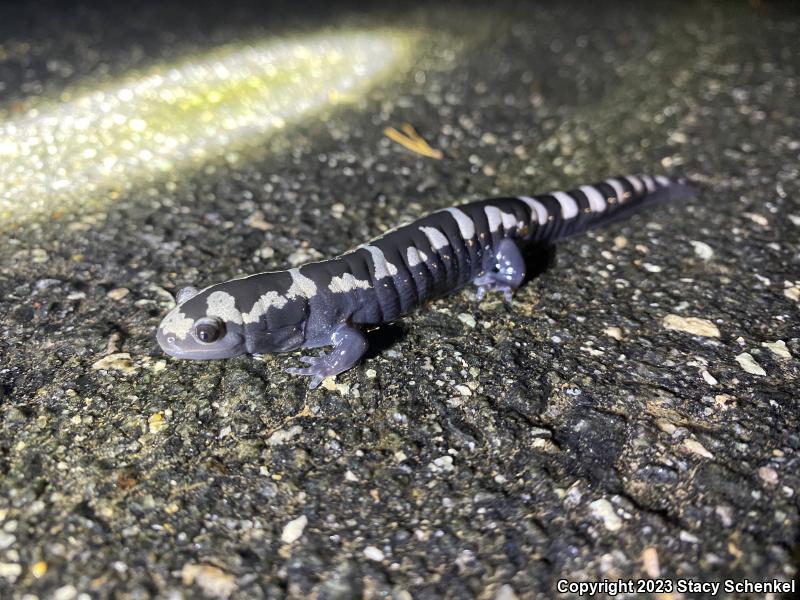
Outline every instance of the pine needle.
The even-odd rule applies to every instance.
[[[409,150],[417,154],[439,160],[443,159],[443,154],[440,150],[432,148],[416,131],[411,124],[406,123],[401,126],[403,133],[392,127],[388,127],[384,129],[384,133],[388,138]]]

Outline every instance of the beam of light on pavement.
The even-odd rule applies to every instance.
[[[207,162],[255,145],[286,126],[328,106],[359,99],[369,87],[407,66],[411,45],[408,34],[381,30],[346,32],[270,41],[238,47],[226,46],[197,57],[187,57],[178,64],[157,66],[114,82],[63,94],[60,102],[35,99],[25,103],[25,112],[19,116],[0,111],[0,229],[39,219],[52,218],[84,207],[99,209],[136,187],[195,170]]]

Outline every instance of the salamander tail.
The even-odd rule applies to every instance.
[[[540,227],[532,231],[532,239],[549,242],[570,238],[591,229],[626,219],[641,209],[695,196],[700,192],[695,185],[684,179],[671,179],[661,176],[636,175],[612,177],[601,182],[565,192],[554,192],[533,198],[520,198],[531,206],[533,215],[539,207],[546,210],[545,215],[556,215],[546,222],[539,218]]]

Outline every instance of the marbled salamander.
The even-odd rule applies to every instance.
[[[623,176],[567,192],[557,192],[531,197],[512,197],[481,200],[434,212],[412,223],[397,228],[341,256],[283,271],[267,272],[231,280],[202,289],[184,288],[177,294],[177,306],[161,321],[156,340],[166,353],[182,359],[221,359],[239,355],[290,351],[333,345],[332,352],[300,357],[307,367],[288,369],[289,373],[310,376],[310,388],[316,388],[324,378],[349,370],[364,354],[368,345],[362,329],[396,320],[429,300],[454,291],[471,282],[476,285],[479,301],[489,289],[502,292],[507,301],[526,276],[519,245],[559,240],[628,215],[633,209],[675,198],[692,196],[694,187],[665,177]]]

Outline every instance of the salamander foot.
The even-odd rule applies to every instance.
[[[299,359],[310,366],[306,367],[291,367],[286,370],[289,374],[310,376],[309,389],[316,389],[324,379],[346,371],[356,364],[366,352],[368,343],[362,332],[348,325],[342,325],[332,333],[330,342],[334,347],[330,353],[323,352],[318,356],[303,356]]]
[[[503,293],[505,302],[511,303],[514,291],[523,283],[525,275],[525,262],[516,244],[511,239],[502,239],[499,244],[494,256],[491,256],[485,265],[485,271],[473,280],[473,284],[477,286],[476,296],[478,301],[483,299],[487,291],[499,291]]]

